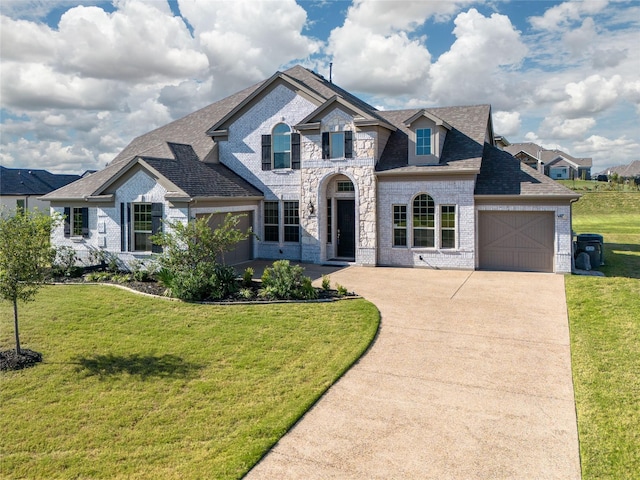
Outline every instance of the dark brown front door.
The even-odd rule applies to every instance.
[[[344,200],[337,200],[337,238],[338,244],[337,253],[338,257],[355,258],[355,200],[350,199]]]

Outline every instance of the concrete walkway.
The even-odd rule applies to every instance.
[[[245,478],[250,479],[512,479],[580,479],[579,454],[570,359],[568,326],[563,275],[546,274],[351,267],[331,272],[332,284],[340,283],[376,304],[383,317],[378,338],[369,350],[280,441]]]

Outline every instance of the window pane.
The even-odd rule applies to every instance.
[[[290,168],[291,164],[290,160],[291,152],[291,138],[290,129],[287,125],[280,123],[274,128],[272,133],[273,155],[273,169]]]
[[[269,201],[264,203],[264,220],[265,224],[264,229],[264,241],[277,242],[279,241],[279,223],[278,206],[278,202]]]
[[[299,242],[299,203],[296,201],[286,201],[284,204],[284,242]]]
[[[337,191],[340,192],[351,192],[355,191],[354,184],[350,181],[338,181],[337,184]]]
[[[82,236],[82,208],[72,208],[72,236]]]
[[[134,235],[134,247],[135,251],[151,251],[152,245],[150,238],[151,235],[147,233],[143,233],[135,232]]]
[[[416,129],[416,155],[431,155],[431,129]]]
[[[134,204],[133,207],[134,218],[133,222],[134,238],[134,251],[151,251],[152,247],[150,237],[152,233],[151,204],[144,203],[146,204]]]
[[[331,133],[331,143],[330,147],[331,149],[331,158],[344,158],[344,132],[337,132],[335,133]]]
[[[415,197],[413,204],[413,247],[435,247],[435,207],[433,199],[429,195],[423,194]]]
[[[455,248],[455,230],[443,230],[442,233],[441,244],[441,248]]]
[[[455,215],[456,207],[453,205],[443,205],[441,208],[441,248],[455,248],[455,230],[456,220]]]
[[[393,221],[394,225],[393,236],[393,246],[407,246],[407,207],[404,205],[393,205]]]
[[[434,247],[434,230],[430,229],[414,229],[414,247]]]
[[[271,242],[277,242],[279,241],[278,230],[278,226],[265,225],[265,228],[264,241]]]
[[[396,246],[407,246],[407,236],[406,229],[394,229],[394,236],[393,245]]]

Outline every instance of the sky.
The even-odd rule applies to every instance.
[[[12,168],[41,168],[56,173],[77,173],[104,168],[132,139],[299,63],[327,77],[331,61],[333,82],[382,110],[481,104],[492,104],[494,131],[512,143],[533,142],[550,149],[554,147],[574,156],[593,158],[593,173],[640,159],[640,0],[536,1],[406,0],[0,0],[0,165]]]

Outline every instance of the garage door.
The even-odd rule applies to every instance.
[[[554,260],[554,212],[480,212],[478,221],[479,235],[479,265],[480,269],[544,272],[553,272]]]
[[[253,245],[252,240],[254,236],[251,236],[238,244],[234,250],[224,254],[224,258],[225,264],[232,265],[251,260],[252,259]],[[240,218],[238,226],[239,229],[244,232],[252,226],[252,212],[238,212],[237,215],[245,215]],[[209,224],[213,230],[223,223],[226,213],[215,213],[210,219]],[[196,218],[208,217],[208,214],[198,214]]]

